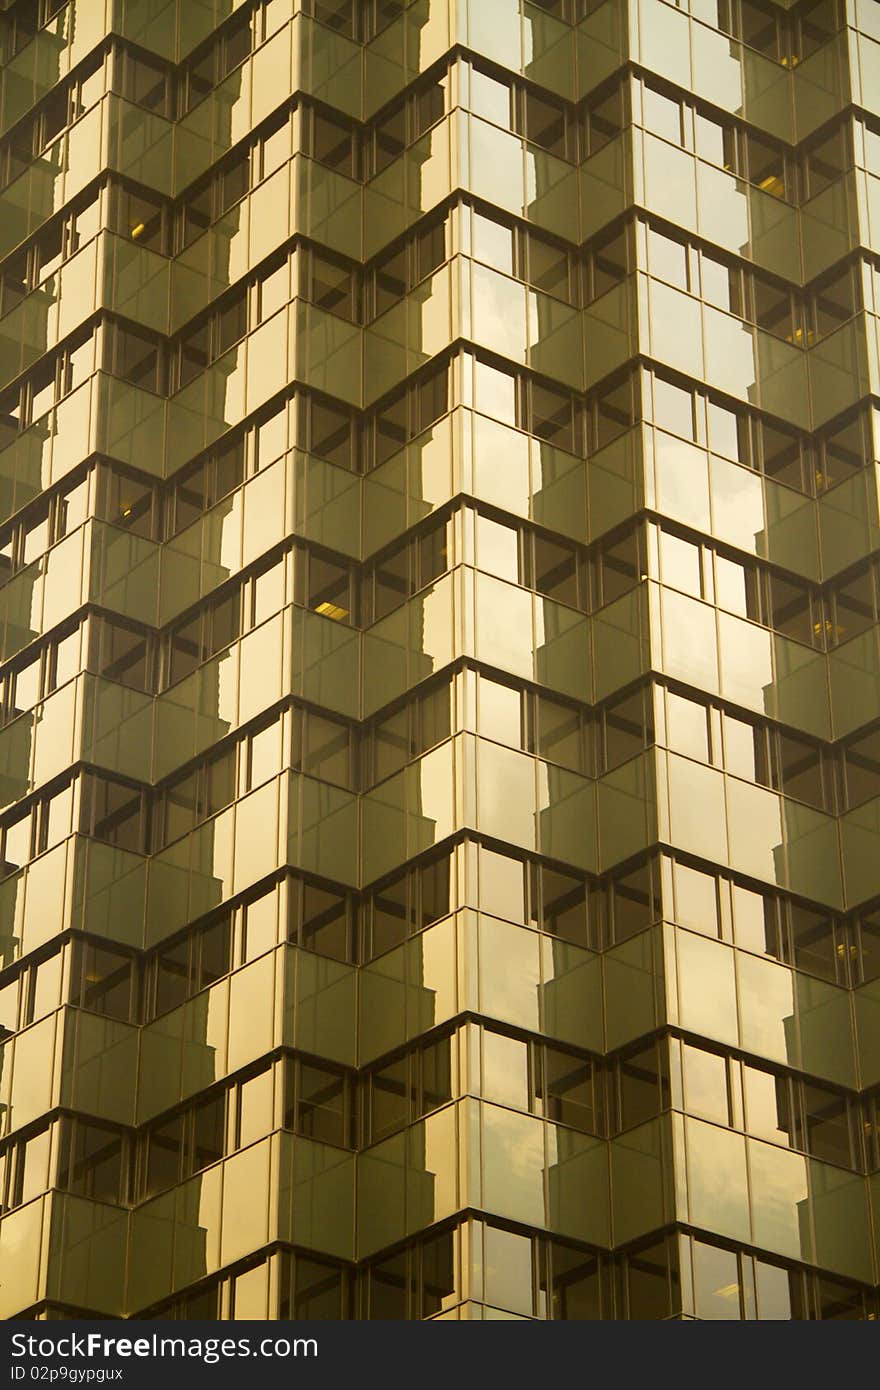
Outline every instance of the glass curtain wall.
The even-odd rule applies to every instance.
[[[0,21],[0,1316],[208,1318],[876,1319],[880,1145],[880,657],[878,615],[880,28],[871,0],[243,0],[12,0]]]

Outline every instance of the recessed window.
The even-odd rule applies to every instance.
[[[534,380],[530,382],[529,399],[531,415],[529,424],[531,432],[540,438],[571,453],[575,451],[573,400],[568,394]]]
[[[685,291],[689,288],[688,265],[688,250],[687,245],[650,227],[648,227],[648,264],[652,275]]]
[[[759,276],[753,276],[754,318],[757,326],[790,342],[794,340],[793,309],[791,292],[788,288],[780,286]]]
[[[352,322],[357,319],[357,280],[352,268],[345,263],[331,258],[313,250],[310,257],[310,298],[318,306]]]
[[[282,115],[276,118],[262,132],[259,143],[259,174],[261,178],[267,178],[286,161],[291,157],[291,134],[290,115],[286,110]]]
[[[538,592],[556,600],[574,606],[580,606],[583,598],[579,576],[578,553],[574,547],[562,541],[553,540],[540,534],[535,534],[533,538],[533,583]]]
[[[516,424],[516,379],[513,374],[494,367],[478,359],[474,364],[474,403],[477,410],[511,425]]]
[[[691,440],[695,438],[694,404],[692,392],[655,375],[653,385],[654,417],[655,425]]]
[[[250,163],[248,153],[246,149],[232,158],[220,169],[217,187],[217,212],[220,217],[246,195],[250,185]]]
[[[70,1004],[109,1018],[127,1022],[131,1020],[136,999],[136,978],[133,958],[105,946],[77,942],[75,949],[71,971]]]
[[[598,606],[602,606],[622,596],[639,583],[642,575],[640,559],[638,533],[634,531],[612,543],[607,543],[598,555],[597,575],[599,583]]]
[[[815,329],[818,336],[825,336],[847,321],[858,311],[860,304],[858,281],[851,267],[846,267],[844,271],[823,282],[813,290]]]
[[[116,1204],[125,1200],[124,1181],[126,1175],[124,1169],[125,1149],[122,1134],[111,1127],[82,1119],[63,1119],[58,1162],[58,1187],[94,1201]]]
[[[703,596],[701,551],[698,545],[665,531],[660,530],[659,541],[661,576],[663,583],[699,598]]]
[[[355,8],[352,0],[309,0],[310,10],[314,18],[327,26],[351,38],[355,37]]]
[[[876,729],[850,742],[844,749],[844,760],[846,784],[847,802],[851,808],[880,795],[880,729]]]
[[[158,115],[167,116],[171,114],[170,107],[171,84],[168,70],[161,64],[128,49],[123,49],[118,52],[117,67],[118,90],[125,99]]]
[[[623,281],[628,272],[627,235],[626,231],[622,230],[604,241],[592,244],[590,261],[591,280],[588,292],[591,298],[596,298]]]
[[[289,1064],[286,1071],[285,1127],[322,1143],[346,1146],[351,1143],[351,1109],[350,1086],[344,1074],[298,1060]]]
[[[550,153],[564,159],[569,157],[569,122],[566,108],[560,103],[527,89],[523,94],[524,134],[528,140]]]
[[[817,195],[841,177],[851,163],[851,159],[846,124],[841,124],[830,135],[826,135],[807,149],[802,156],[802,166],[804,171],[805,195],[808,199]]]
[[[648,862],[613,880],[613,937],[616,942],[626,940],[651,924],[659,907],[652,862]]]
[[[470,108],[477,115],[503,127],[509,127],[511,119],[511,92],[508,84],[488,75],[477,68],[472,68],[470,76]]]
[[[800,436],[778,422],[761,418],[758,429],[762,468],[766,475],[789,486],[802,490],[804,483],[803,459]]]
[[[622,131],[624,123],[624,99],[622,86],[618,85],[609,93],[591,103],[584,114],[584,135],[585,151],[588,156],[595,155]]]
[[[412,117],[412,139],[416,140],[444,116],[445,108],[446,78],[431,82],[414,93],[411,105]]]
[[[835,644],[847,641],[872,626],[875,620],[874,585],[870,569],[865,569],[836,586],[830,595],[833,617],[832,627],[828,635]]]
[[[233,20],[227,28],[222,31],[218,51],[218,80],[222,80],[248,57],[252,44],[250,8],[247,8]]]
[[[311,154],[314,159],[331,169],[352,178],[357,176],[357,148],[355,136],[351,127],[344,122],[321,111],[311,110]]]
[[[762,190],[774,197],[783,199],[787,196],[785,158],[782,150],[750,130],[742,133],[744,144],[748,178]]]
[[[823,762],[818,746],[779,730],[779,743],[780,788],[784,794],[806,802],[819,809],[827,809]]]
[[[611,769],[629,760],[643,751],[653,735],[646,718],[644,693],[640,690],[604,706],[603,714],[604,747],[603,752],[605,770]]]
[[[769,576],[770,626],[787,636],[806,643],[822,642],[822,624],[818,623],[819,633],[814,632],[810,591],[796,581],[773,574]]]
[[[377,175],[398,157],[406,147],[406,107],[404,103],[400,103],[375,123],[372,133],[372,175]]]
[[[682,110],[679,102],[645,83],[643,90],[643,104],[644,126],[647,131],[675,144],[681,144],[683,136]]]

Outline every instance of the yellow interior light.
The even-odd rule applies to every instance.
[[[141,222],[132,228],[131,233],[132,239],[137,239],[142,235],[145,230],[145,224]]]
[[[802,345],[805,341],[808,345],[812,345],[814,334],[811,328],[796,327],[791,334],[786,334],[786,341],[793,344]]]
[[[715,1290],[715,1296],[727,1299],[733,1298],[738,1296],[740,1287],[737,1281],[724,1286]]]
[[[349,611],[345,608],[327,601],[323,601],[316,607],[315,611],[336,621],[342,620],[349,616]]]
[[[782,179],[776,174],[770,174],[758,183],[759,188],[770,193],[774,196],[781,196],[784,191],[784,187]]]
[[[122,514],[123,517],[128,517],[132,515],[132,507],[129,506],[123,509]]]

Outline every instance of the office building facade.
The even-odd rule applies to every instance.
[[[0,1317],[866,1320],[877,1316],[880,1245],[880,513],[880,6],[873,0],[539,0],[14,0],[4,5],[0,145]]]

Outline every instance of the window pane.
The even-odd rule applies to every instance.
[[[643,95],[644,124],[647,130],[677,144],[681,142],[682,134],[681,109],[678,102],[645,84]]]

